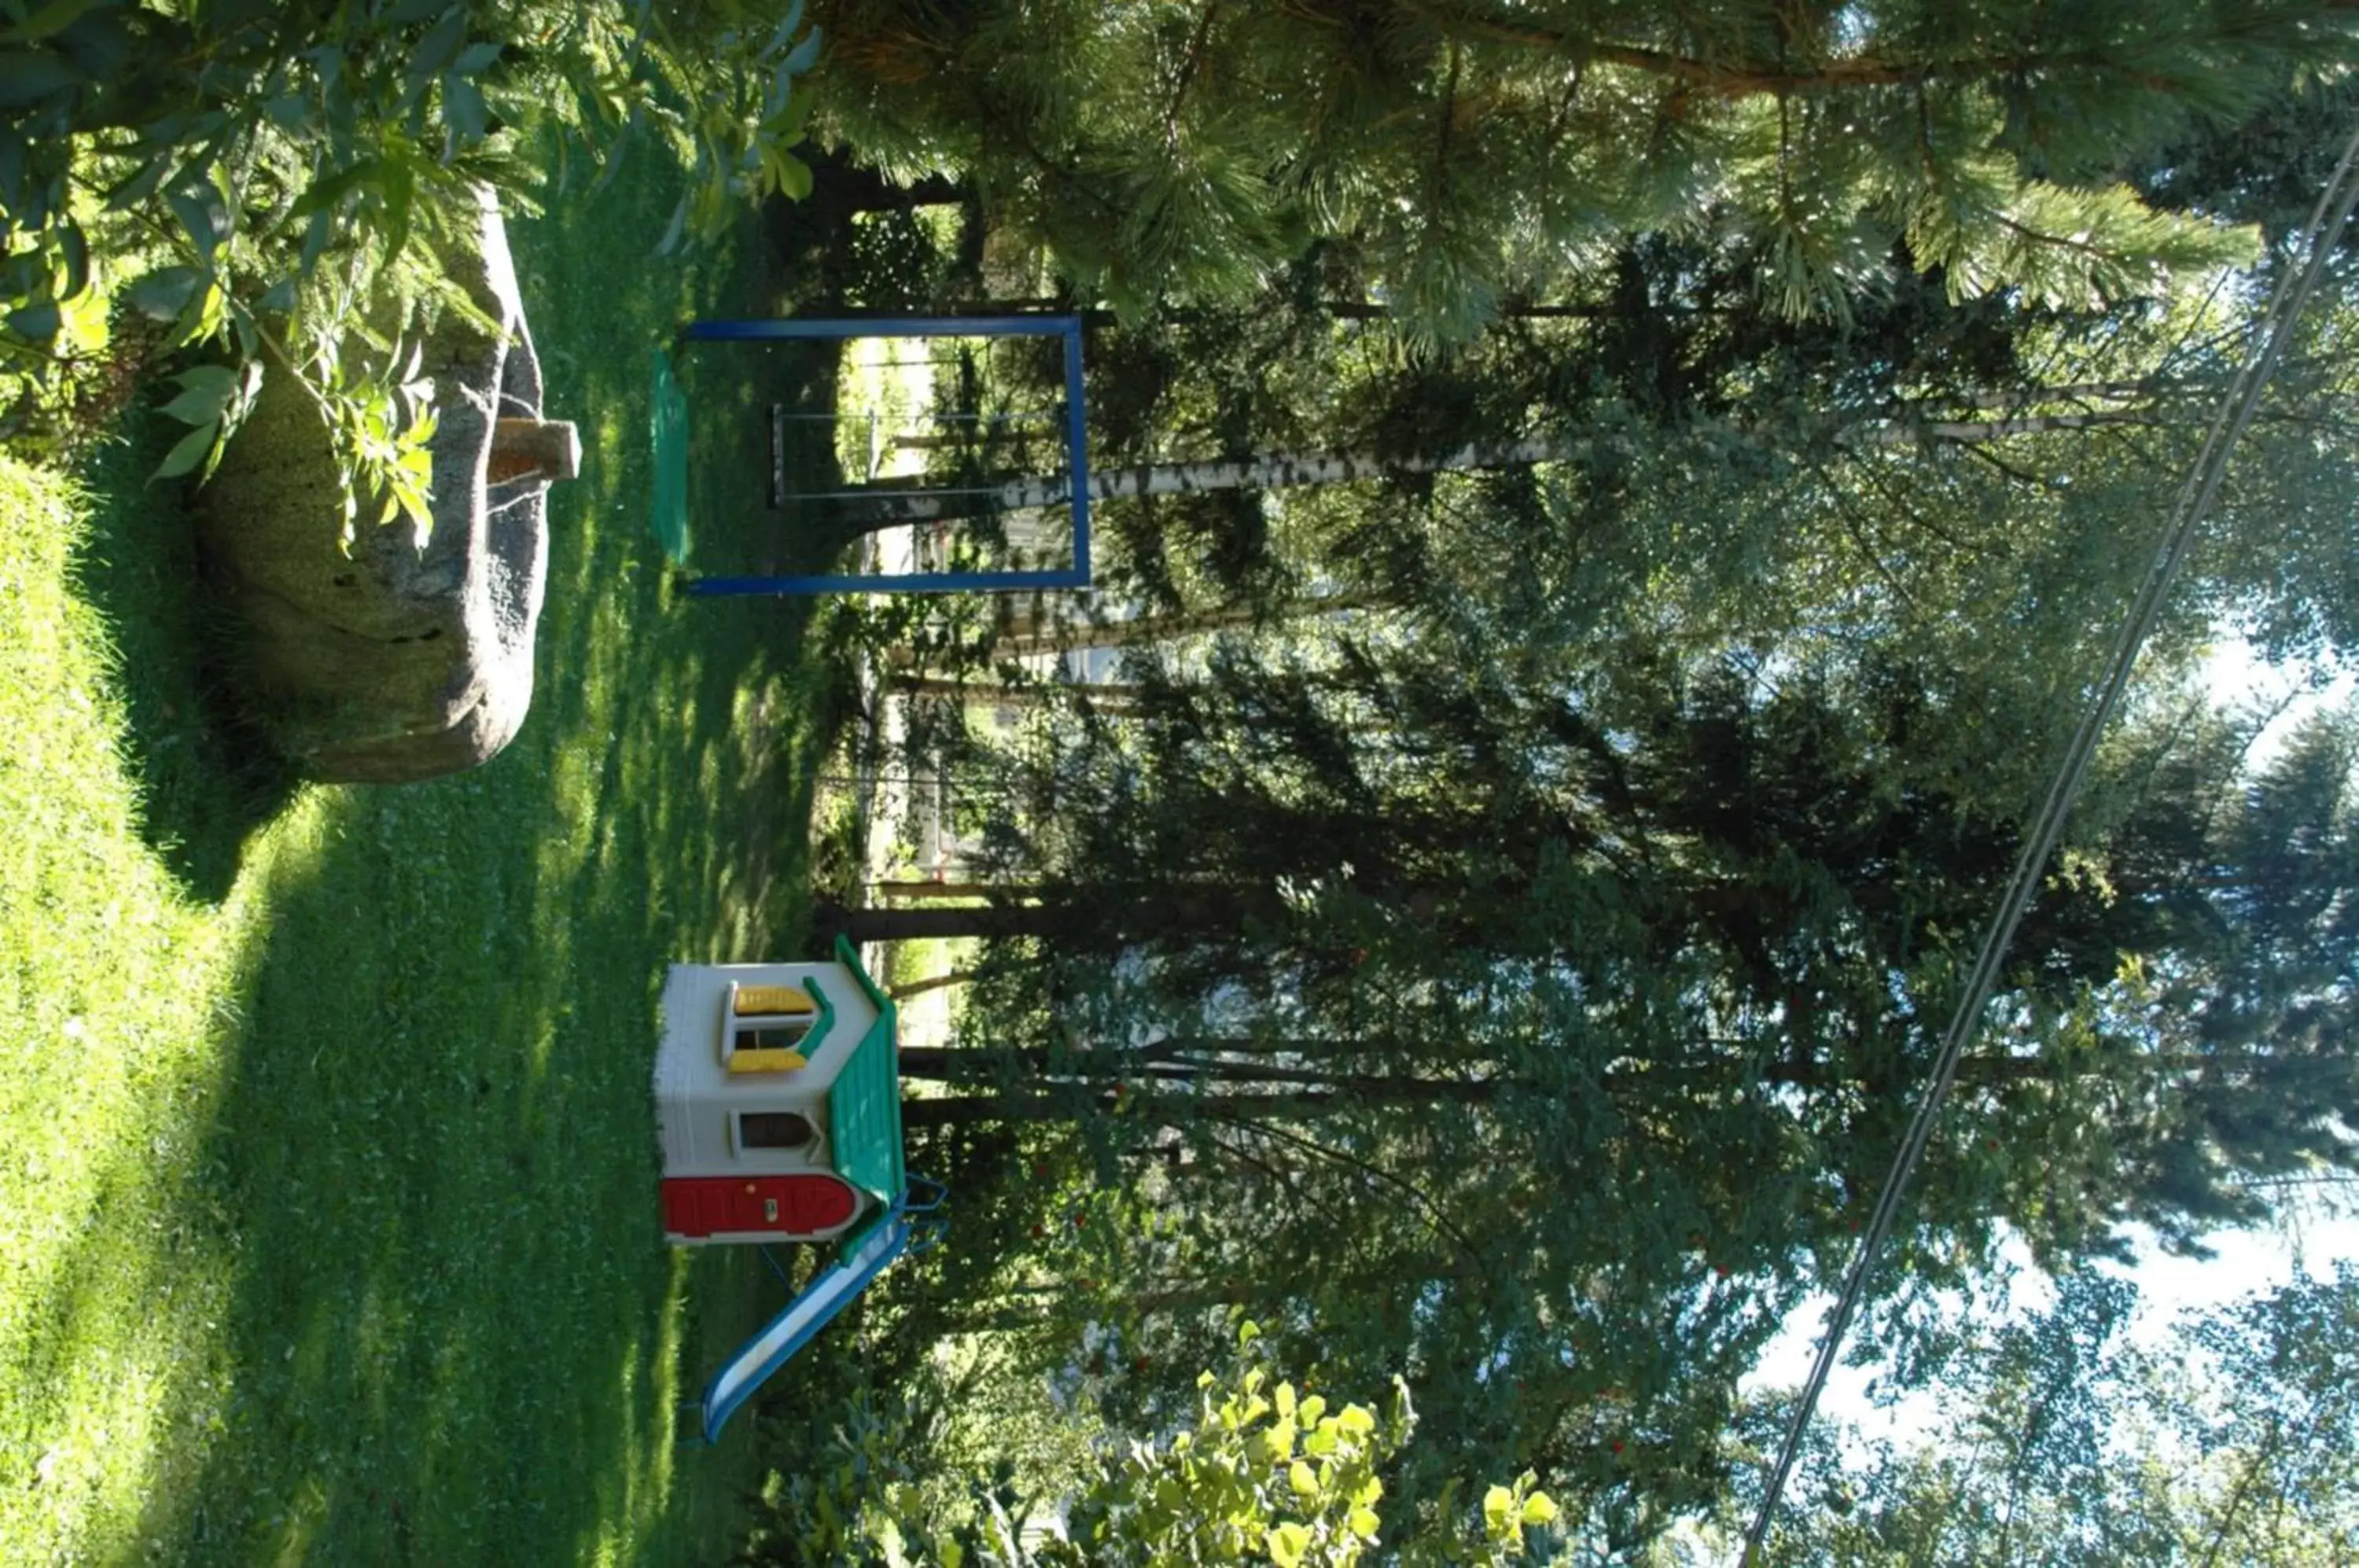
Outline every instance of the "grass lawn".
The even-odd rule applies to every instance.
[[[773,309],[778,288],[759,231],[701,260],[650,256],[673,196],[669,171],[643,147],[616,180],[510,228],[554,413],[582,426],[584,474],[552,495],[553,555],[532,716],[509,751],[477,772],[425,786],[347,789],[287,782],[242,743],[203,676],[182,497],[139,481],[174,431],[143,420],[81,485],[0,457],[0,1563],[712,1563],[726,1552],[737,1490],[756,1474],[744,1426],[715,1451],[676,1448],[673,1411],[766,1301],[756,1265],[661,1245],[647,1076],[661,965],[671,957],[750,957],[793,944],[804,912],[810,789],[840,689],[806,644],[806,611],[770,603],[677,601],[644,522],[648,354],[686,315]],[[709,498],[756,506],[766,476],[748,470]]]

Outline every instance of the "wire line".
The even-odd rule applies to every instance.
[[[1942,1044],[1936,1064],[1849,1269],[1747,1536],[1743,1562],[1750,1568],[1758,1563],[1771,1520],[1876,1258],[1896,1220],[1909,1179],[1929,1143],[1936,1118],[1995,987],[2006,953],[2038,887],[2101,737],[2127,684],[2141,648],[2165,606],[2169,591],[2223,480],[2228,458],[2256,413],[2261,394],[2359,196],[2359,133],[2354,133],[2309,223],[2309,261],[2299,274],[2281,278],[2263,325],[2262,342],[2234,376],[2197,460],[2174,505],[2171,522],[2114,645],[2104,681],[2080,721],[1990,927]]]

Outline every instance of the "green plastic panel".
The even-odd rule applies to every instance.
[[[861,967],[850,944],[839,939],[837,954],[877,1007],[877,1017],[830,1087],[829,1105],[833,1159],[837,1172],[887,1207],[900,1200],[906,1187],[897,1040],[897,1019],[894,1005]]]

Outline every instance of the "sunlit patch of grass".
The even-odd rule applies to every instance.
[[[142,1469],[164,1443],[190,1435],[168,1430],[182,1396],[220,1380],[217,1336],[229,1268],[202,1216],[185,1203],[215,1092],[217,1062],[207,1045],[252,911],[235,907],[212,919],[189,905],[136,836],[136,793],[114,762],[123,723],[104,629],[66,587],[83,509],[71,486],[0,459],[0,723],[11,738],[0,757],[0,1561],[73,1560],[112,1545],[106,1520],[136,1514]]]
[[[646,349],[681,318],[771,285],[723,258],[655,266],[645,254],[670,198],[653,164],[514,232],[555,414],[588,421],[585,475],[552,496],[552,561],[533,714],[508,752],[481,770],[429,785],[375,790],[253,786],[198,708],[185,556],[170,553],[179,500],[122,475],[102,495],[0,462],[0,1563],[711,1563],[724,1553],[749,1456],[674,1450],[674,1406],[718,1354],[700,1333],[732,1334],[770,1304],[736,1264],[668,1252],[655,1217],[656,1150],[647,1084],[658,979],[668,959],[789,948],[799,928],[810,769],[824,747],[826,680],[801,664],[802,612],[676,602],[643,522]]]

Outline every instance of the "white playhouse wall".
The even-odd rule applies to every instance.
[[[666,1177],[723,1176],[833,1170],[826,1091],[879,1015],[867,993],[840,963],[818,962],[720,965],[673,964],[662,997],[663,1031],[653,1083]],[[810,1060],[804,1068],[785,1073],[730,1073],[723,1063],[732,985],[795,985],[824,998],[833,1016],[823,1038],[814,1033],[799,1047]],[[794,1112],[802,1115],[819,1136],[800,1148],[740,1149],[734,1121],[740,1112]]]

